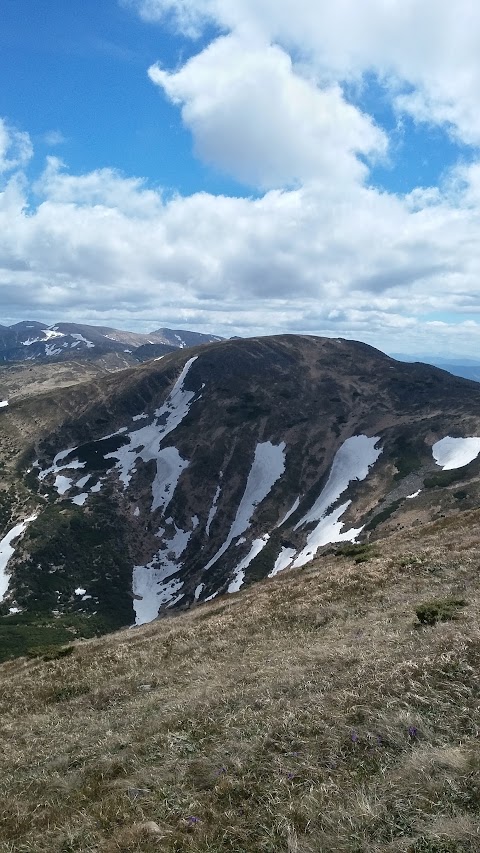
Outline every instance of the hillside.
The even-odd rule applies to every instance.
[[[372,552],[347,556],[330,553],[304,567],[168,619],[92,641],[74,643],[41,659],[12,661],[0,667],[0,702],[2,726],[0,850],[45,853],[283,853],[467,853],[480,849],[480,769],[478,745],[478,708],[480,655],[478,561],[480,515],[475,510],[382,540]],[[416,611],[424,618],[433,599],[443,620],[431,625],[419,622]]]
[[[143,365],[72,387],[15,401],[1,410],[0,454],[4,465],[2,520],[5,541],[3,573],[7,583],[0,622],[4,657],[52,642],[63,642],[73,629],[83,636],[147,621],[242,588],[268,576],[305,565],[335,542],[375,542],[395,531],[410,530],[447,515],[453,518],[480,505],[480,386],[425,365],[399,363],[368,346],[350,341],[292,336],[267,338],[221,342],[173,353]],[[11,530],[26,517],[32,519],[10,548]]]

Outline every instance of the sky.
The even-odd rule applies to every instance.
[[[47,0],[0,0],[0,323],[7,325],[23,319],[88,323],[147,331],[164,326],[231,336],[293,332],[359,339],[389,352],[480,358],[480,5],[472,0],[262,0]]]

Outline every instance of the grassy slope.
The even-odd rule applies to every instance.
[[[393,539],[377,544],[378,555],[356,565],[354,556],[330,556],[303,569],[257,585],[237,596],[228,596],[172,619],[78,644],[70,656],[54,661],[14,660],[0,667],[0,703],[3,750],[0,769],[0,850],[18,853],[121,853],[164,851],[170,853],[295,853],[395,851],[425,853],[480,850],[480,754],[478,749],[480,657],[478,555],[480,511],[450,523],[446,520],[416,534],[408,543]],[[449,597],[466,599],[457,620],[426,627],[416,625],[415,608],[427,600]]]

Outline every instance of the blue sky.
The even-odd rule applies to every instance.
[[[178,112],[148,80],[146,70],[153,62],[158,61],[173,69],[197,51],[202,42],[177,37],[173,31],[144,23],[131,9],[124,8],[115,0],[85,0],[80,4],[54,0],[42,4],[35,0],[3,0],[0,33],[0,72],[3,83],[0,94],[0,113],[28,131],[35,142],[38,156],[32,166],[40,172],[45,154],[53,149],[44,138],[53,129],[66,137],[60,153],[74,172],[84,172],[104,167],[114,167],[128,174],[146,177],[152,185],[188,193],[200,190],[219,192],[242,192],[238,185],[202,163],[192,155],[192,139],[183,128]]]
[[[240,335],[290,331],[359,338],[387,350],[476,356],[480,351],[480,251],[476,246],[480,214],[480,60],[477,55],[480,19],[468,0],[461,0],[455,16],[445,0],[369,1],[360,10],[353,0],[341,0],[333,7],[305,0],[109,0],[68,3],[63,0],[3,0],[0,9],[0,247],[0,323],[24,319],[68,319],[142,329],[166,325]]]

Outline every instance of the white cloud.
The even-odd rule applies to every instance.
[[[12,127],[10,127],[4,119],[0,118],[0,175],[26,165],[33,155],[33,149],[29,135],[25,132],[21,132]]]
[[[44,134],[43,139],[44,143],[50,147],[54,147],[65,144],[67,141],[66,137],[60,131],[56,130],[51,130]]]
[[[242,33],[244,37],[261,38],[267,43],[277,43],[304,59],[325,80],[360,79],[366,72],[378,74],[388,85],[399,109],[409,112],[418,120],[448,125],[455,136],[468,143],[480,144],[480,62],[478,48],[480,40],[480,6],[468,0],[399,0],[338,0],[334,3],[320,3],[316,0],[129,0],[147,20],[161,20],[172,14],[181,30],[193,35],[212,23],[229,32]]]
[[[149,328],[160,325],[189,326],[233,335],[293,331],[354,337],[391,350],[453,350],[476,355],[480,341],[480,250],[478,235],[480,226],[479,165],[466,169],[436,193],[404,199],[380,192],[353,179],[349,184],[313,180],[291,191],[271,190],[258,199],[218,197],[205,193],[167,199],[138,180],[107,169],[72,176],[56,158],[51,158],[35,188],[40,195],[36,208],[26,202],[31,190],[20,173],[5,181],[0,197],[0,300],[12,321],[27,316],[49,319],[63,318]],[[450,310],[462,322],[435,324],[430,321]],[[462,323],[465,312],[473,319],[469,325]]]
[[[193,133],[199,156],[246,183],[264,188],[291,185],[313,179],[348,182],[366,175],[366,168],[355,154],[378,155],[387,152],[386,136],[370,119],[345,101],[339,87],[333,83],[323,89],[296,73],[289,55],[278,47],[252,43],[235,35],[217,39],[176,73],[169,73],[156,64],[149,69],[151,80],[161,87],[173,102],[182,104],[183,121]]]

